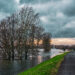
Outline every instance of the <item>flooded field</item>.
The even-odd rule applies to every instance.
[[[21,60],[10,61],[6,60],[0,60],[0,75],[16,75],[21,72],[33,67],[37,65],[37,64],[41,64],[40,63],[49,59],[64,52],[63,50],[55,49],[51,49],[51,51],[46,53],[42,50],[44,49],[39,49],[39,50],[38,54],[32,57],[32,55],[29,55],[27,60],[26,61],[24,60],[21,61]]]

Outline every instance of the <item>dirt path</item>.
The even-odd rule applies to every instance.
[[[71,52],[65,56],[65,58],[60,67],[57,75],[75,75],[75,52],[73,52],[75,51]]]

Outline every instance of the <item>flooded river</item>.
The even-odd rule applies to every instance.
[[[39,49],[38,55],[33,57],[33,59],[31,55],[30,55],[26,61],[24,60],[21,61],[21,60],[10,61],[6,60],[0,60],[0,75],[16,75],[21,72],[33,67],[37,65],[37,64],[41,64],[40,63],[49,59],[64,52],[63,50],[55,49],[51,49],[51,51],[47,53],[44,52],[43,49]]]

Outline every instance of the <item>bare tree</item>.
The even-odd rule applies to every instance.
[[[51,44],[50,46],[51,40],[51,34],[49,33],[44,33],[43,36],[43,47],[45,51],[46,52],[48,52],[51,48]]]
[[[29,40],[31,48],[33,49],[31,49],[33,54],[34,50],[33,52],[34,48],[33,50],[34,46],[35,30],[35,27],[38,23],[38,14],[36,13],[34,13],[33,9],[29,7],[24,8],[26,7],[24,7],[20,12],[19,14],[21,19],[21,23],[23,28],[23,42],[25,45],[24,44],[25,48],[25,57],[27,60],[28,47],[27,43],[28,41]]]
[[[10,57],[11,53],[10,52],[10,35],[9,26],[7,22],[7,20],[3,20],[1,23],[1,26],[0,31],[1,37],[0,42],[1,42],[0,46],[2,46],[3,53],[3,57],[4,56],[10,60],[11,55]]]
[[[37,46],[39,46],[39,43],[42,39],[44,31],[44,28],[40,26],[37,26],[36,28],[36,32],[35,36],[36,34]]]
[[[40,24],[39,14],[34,12],[34,10],[30,7],[26,7],[22,8],[18,13],[13,14],[5,20],[1,21],[0,26],[0,37],[1,35],[0,40],[0,47],[3,51],[3,56],[4,54],[6,58],[7,57],[10,61],[10,59],[14,60],[15,56],[15,51],[19,52],[18,53],[19,58],[22,59],[23,52],[25,55],[25,59],[27,59],[27,55],[29,51],[30,50],[32,54],[33,55],[34,55],[36,51],[34,41],[35,43],[36,38],[37,40],[37,45],[39,45],[39,42],[42,38],[42,36],[44,32],[44,30]],[[14,43],[17,42],[16,44]]]

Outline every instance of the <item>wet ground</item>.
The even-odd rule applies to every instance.
[[[57,75],[75,75],[75,51],[73,51],[71,52],[65,56],[64,60],[61,65],[59,71]]]

